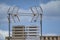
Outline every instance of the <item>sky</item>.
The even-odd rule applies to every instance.
[[[11,7],[15,6],[19,8],[19,13],[30,13],[31,11],[30,12],[30,7],[39,6],[41,6],[43,10],[43,20],[42,24],[43,26],[42,27],[43,35],[58,35],[59,37],[60,33],[60,30],[59,32],[60,28],[60,0],[0,0],[0,40],[4,40],[4,37],[7,36],[8,36],[8,18],[7,20],[8,17],[7,12],[9,7]],[[17,25],[23,25],[27,26],[34,25],[32,26],[36,25],[34,26],[40,26],[39,21],[40,23],[39,19],[37,22],[30,23],[32,22],[30,22],[32,17],[30,16],[27,17],[26,15],[26,17],[24,16],[25,17],[19,16],[20,20],[20,22],[17,20],[15,24],[12,19],[11,17],[11,29],[12,27],[12,26]],[[14,19],[16,20],[18,18]]]

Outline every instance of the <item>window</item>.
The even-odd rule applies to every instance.
[[[52,37],[52,40],[54,40],[54,37]]]
[[[49,36],[48,39],[49,40],[50,40]]]
[[[56,40],[58,40],[58,37],[56,37]]]
[[[46,37],[44,37],[44,40],[46,40]]]

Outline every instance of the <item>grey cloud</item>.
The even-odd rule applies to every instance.
[[[46,3],[48,4],[40,4],[43,9],[43,13],[44,11],[43,16],[46,17],[48,16],[48,18],[52,18],[53,19],[54,18],[55,20],[55,17],[58,18],[60,17],[60,1],[52,1],[50,2]],[[5,21],[6,20],[7,22],[7,13],[8,7],[11,7],[5,4],[0,4],[0,21],[2,21],[2,20]],[[19,9],[19,13],[27,13],[25,12],[30,13],[31,13],[31,12],[30,8],[29,10]],[[26,18],[22,17],[24,18],[21,18],[20,16],[18,17],[24,20],[25,21],[24,19],[28,19],[28,17]],[[30,17],[30,19],[31,19],[31,18]],[[30,20],[29,19],[29,21],[30,21]],[[4,19],[5,19],[5,20],[4,20]]]
[[[60,16],[60,10],[59,12],[60,8],[60,1],[52,1],[46,4],[41,4],[42,7],[44,12],[44,15],[51,16]]]

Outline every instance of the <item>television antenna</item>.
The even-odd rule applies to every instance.
[[[11,16],[13,20],[15,23],[14,17],[17,17],[18,21],[20,21],[18,15],[17,14],[13,14],[14,10],[16,7],[14,6],[12,10],[11,9],[11,8],[10,6],[7,12],[8,13],[8,17],[9,29],[9,40],[10,40],[10,30],[11,20]],[[11,12],[9,11],[11,10]],[[18,13],[17,11],[16,13]],[[17,10],[18,12],[18,9]]]
[[[34,17],[36,18],[34,21],[35,22],[36,22],[38,17],[40,16],[40,32],[41,32],[40,40],[42,40],[42,15],[43,15],[43,9],[41,8],[41,6],[39,7],[41,11],[39,14],[37,7],[35,6],[35,8],[37,12],[37,14],[36,13],[34,13],[34,11],[32,10],[32,7],[31,10],[33,14],[33,16],[31,22],[33,21]],[[35,16],[36,16],[36,17]]]
[[[20,13],[19,17],[20,16],[33,16],[31,22],[34,20],[35,23],[36,22],[38,17],[40,16],[40,26],[41,30],[40,33],[41,31],[41,36],[40,40],[41,40],[42,36],[42,15],[43,11],[40,5],[40,7],[39,7],[41,11],[41,13],[39,13],[37,7],[35,5],[35,9],[37,12],[36,14],[32,7],[30,8],[32,12],[33,13]],[[13,14],[16,7],[14,5],[12,12],[10,12],[11,8],[10,6],[7,13],[8,13],[8,15],[9,27],[9,40],[10,40],[10,27],[11,23],[10,25],[11,21],[12,20],[10,20],[12,16],[12,18],[15,23],[14,17],[18,17],[17,18],[19,22],[20,20],[18,16],[18,13],[19,9],[16,10],[18,11],[14,14]],[[34,19],[34,18],[35,18],[36,19]]]

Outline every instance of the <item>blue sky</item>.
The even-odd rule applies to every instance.
[[[7,0],[1,0],[0,3],[4,3],[8,5],[15,5],[22,8],[27,8],[31,6],[39,6],[40,3],[44,3],[44,4],[52,0],[17,0],[19,1],[15,0],[9,0],[11,1]]]
[[[13,5],[14,5],[20,8],[20,11],[25,12],[29,12],[29,8],[32,7],[37,6],[41,6],[43,10],[43,34],[47,34],[46,35],[48,34],[53,35],[57,34],[55,35],[60,35],[60,30],[59,32],[60,28],[60,10],[59,12],[60,8],[60,1],[58,0],[0,0],[0,34],[5,36],[9,33],[7,32],[8,30],[8,24],[7,15],[7,11],[9,6],[13,7]],[[35,23],[36,22],[32,23],[29,22],[31,20],[31,17],[27,18],[29,17],[22,17],[21,20],[20,24],[18,21],[18,23],[16,22],[17,23],[12,22],[12,26],[16,24],[17,25],[27,25],[25,26],[30,25],[35,25],[40,26],[39,23],[39,21]],[[5,35],[4,33],[5,31]],[[25,20],[25,18],[26,18],[26,19]],[[30,18],[30,19],[29,20],[29,18]],[[28,21],[28,22],[27,22],[27,21]]]

